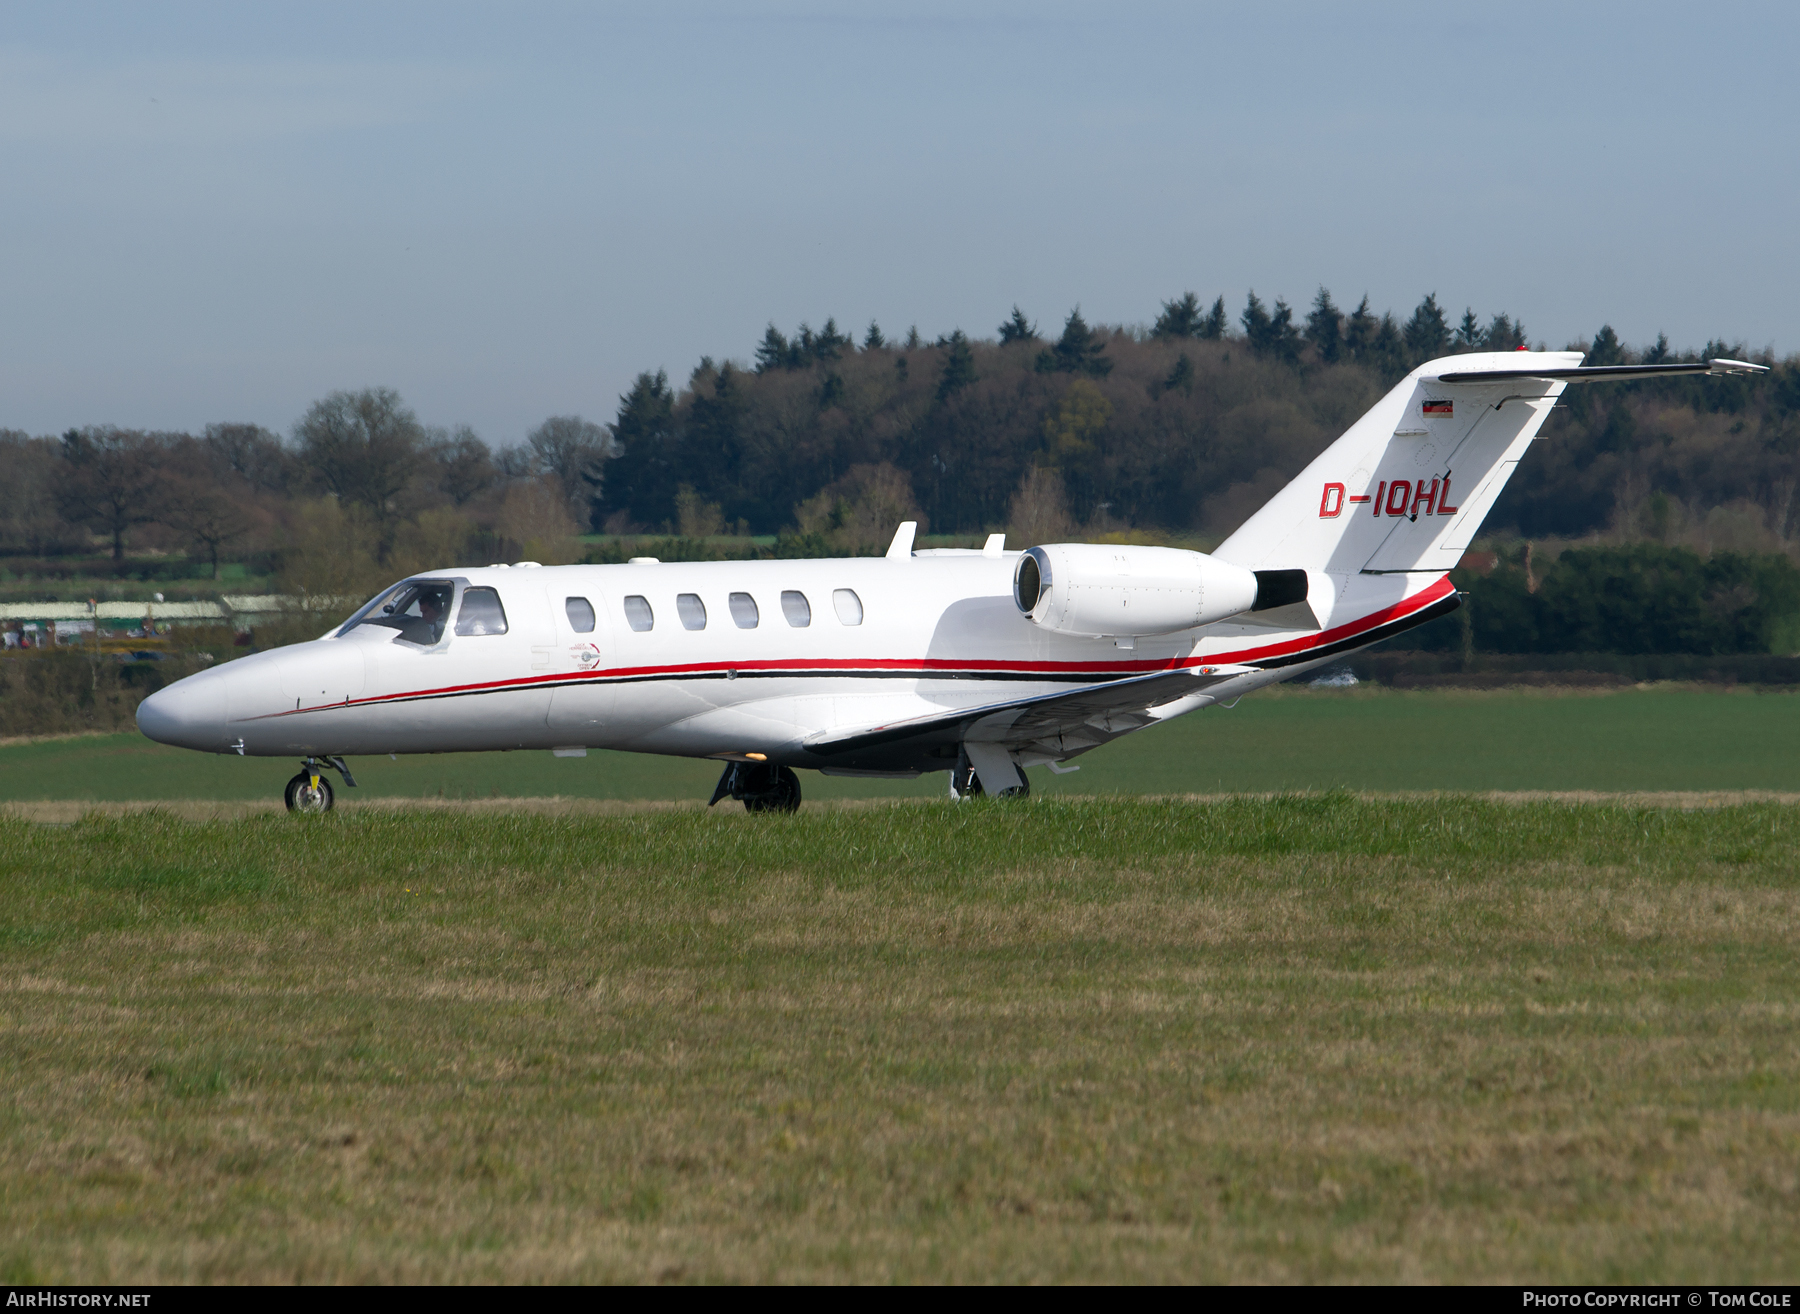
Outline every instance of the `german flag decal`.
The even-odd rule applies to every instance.
[[[1451,417],[1453,413],[1453,402],[1449,400],[1434,400],[1428,399],[1423,402],[1422,409],[1423,414],[1428,417],[1433,416]]]

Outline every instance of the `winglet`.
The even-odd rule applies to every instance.
[[[887,559],[907,559],[911,557],[917,526],[917,521],[901,522],[885,555]]]
[[[1006,535],[1001,532],[988,535],[982,550],[984,556],[995,557],[1003,555]]]

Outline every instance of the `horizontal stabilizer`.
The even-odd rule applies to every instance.
[[[1717,358],[1704,362],[1511,370],[1502,369],[1450,372],[1437,375],[1438,381],[1445,383],[1482,383],[1514,379],[1552,379],[1575,383],[1617,382],[1685,375],[1706,375],[1715,376],[1748,375],[1768,372],[1769,367],[1736,360]]]

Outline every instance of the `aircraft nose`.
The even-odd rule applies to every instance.
[[[179,681],[150,695],[139,706],[136,717],[140,732],[159,743],[206,751],[220,751],[225,747],[228,713],[226,682],[215,672],[203,672]]]

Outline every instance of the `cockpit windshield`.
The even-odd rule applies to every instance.
[[[406,580],[370,603],[339,631],[340,636],[359,626],[383,626],[399,631],[398,639],[424,647],[434,646],[442,639],[455,587],[450,581],[432,580]]]

